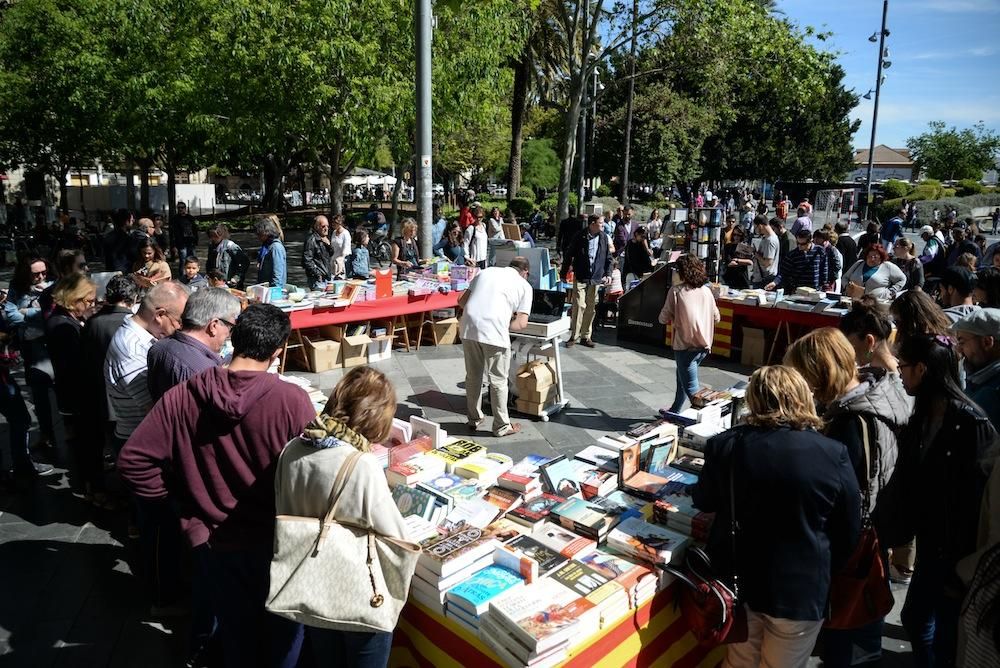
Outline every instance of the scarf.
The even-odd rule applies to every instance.
[[[339,420],[325,414],[321,414],[309,423],[303,432],[302,437],[310,446],[317,448],[329,448],[345,446],[350,446],[362,452],[371,452],[371,447],[368,439],[353,430]]]

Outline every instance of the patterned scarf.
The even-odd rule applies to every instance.
[[[302,438],[313,447],[320,448],[330,448],[344,446],[350,446],[362,452],[371,452],[371,447],[368,439],[354,431],[339,420],[324,414],[320,414],[303,431]]]

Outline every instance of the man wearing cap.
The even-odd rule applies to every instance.
[[[939,275],[946,266],[945,250],[942,242],[935,232],[934,228],[929,225],[924,225],[920,230],[920,236],[925,244],[922,252],[918,258],[924,267],[925,276],[932,276]]]
[[[801,227],[796,235],[796,248],[781,258],[778,275],[764,289],[773,290],[779,287],[784,288],[786,294],[794,293],[798,287],[810,287],[817,290],[829,288],[828,255],[825,249],[813,244],[813,238],[811,230]]]
[[[986,413],[995,428],[1000,428],[1000,309],[986,308],[974,312],[962,318],[953,324],[951,328],[955,335],[958,352],[963,356],[966,373],[966,392]]]
[[[951,230],[953,242],[948,254],[946,263],[948,267],[953,267],[957,262],[960,255],[967,252],[975,256],[978,261],[981,257],[981,253],[978,247],[973,240],[967,237],[967,226],[965,222],[956,222]]]
[[[953,323],[978,310],[980,307],[974,304],[972,294],[975,287],[975,275],[964,267],[949,267],[941,272],[939,300],[946,316]]]

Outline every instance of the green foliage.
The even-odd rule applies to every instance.
[[[911,201],[939,199],[942,195],[942,189],[940,186],[926,185],[922,184],[917,186],[906,195],[907,199]]]
[[[919,170],[936,179],[971,179],[978,180],[984,171],[992,168],[996,163],[998,151],[1000,151],[1000,136],[991,130],[987,130],[981,121],[970,128],[957,130],[954,126],[948,129],[943,121],[933,121],[929,123],[930,131],[907,140],[907,146],[910,150]]]
[[[941,198],[946,198],[955,197],[957,194],[957,189],[953,188],[942,188],[941,193]]]
[[[610,187],[606,184],[602,183],[596,190],[596,195],[599,197],[607,197],[611,196],[612,192]]]
[[[880,187],[885,197],[891,199],[905,197],[911,189],[908,183],[895,179],[889,179]]]
[[[533,202],[536,200],[536,193],[532,188],[522,185],[517,191],[515,197],[520,198],[527,199]]]
[[[515,197],[509,203],[508,210],[516,216],[519,221],[526,219],[534,212],[535,208],[534,199]]]
[[[978,180],[972,179],[962,179],[958,184],[957,194],[960,196],[965,196],[979,194],[983,193],[985,189],[983,185]]]
[[[546,138],[542,139],[533,139],[525,141],[522,150],[522,166],[521,179],[522,185],[537,190],[550,190],[558,187],[560,164],[559,157],[553,148],[551,139]]]
[[[557,212],[559,196],[558,194],[552,194],[541,201],[537,207],[547,212]],[[576,207],[578,202],[578,198],[576,193],[572,192],[569,195],[569,205]]]
[[[918,219],[925,222],[933,219],[933,210],[936,208],[943,212],[954,207],[958,214],[958,218],[962,219],[971,216],[974,208],[988,207],[993,208],[1000,206],[1000,194],[994,193],[992,194],[982,194],[963,197],[948,197],[933,201],[924,201],[916,203]]]

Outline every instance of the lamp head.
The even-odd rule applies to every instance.
[[[878,32],[874,32],[868,39],[869,42],[876,43],[878,40]]]

